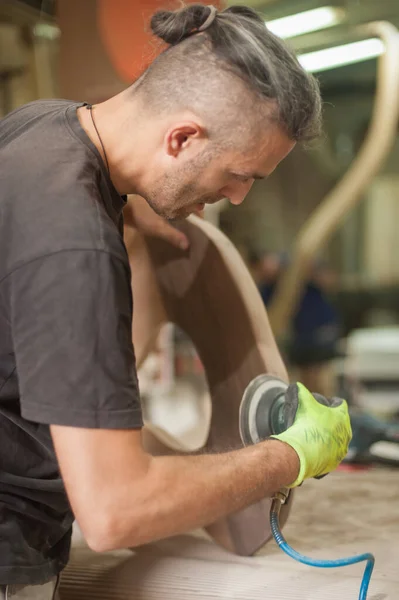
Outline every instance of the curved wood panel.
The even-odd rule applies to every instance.
[[[279,281],[269,308],[269,316],[274,335],[278,337],[284,333],[299,300],[310,263],[316,252],[324,245],[346,216],[360,200],[363,193],[383,164],[397,137],[397,126],[399,115],[399,38],[398,31],[391,23],[377,22],[356,28],[355,33],[364,38],[378,36],[385,44],[385,53],[379,58],[377,78],[377,90],[372,119],[368,134],[357,156],[344,176],[313,213],[298,234],[293,251],[293,260]]]
[[[132,270],[132,282],[135,307],[134,311],[133,336],[138,366],[142,365],[163,323],[172,322],[184,330],[194,343],[205,369],[212,405],[212,415],[207,442],[202,451],[209,452],[224,451],[242,446],[238,426],[238,412],[243,392],[250,381],[261,373],[270,373],[287,381],[288,377],[271,331],[265,309],[256,287],[237,250],[218,229],[197,217],[192,217],[178,226],[190,238],[190,249],[184,252],[159,239],[149,238],[145,240],[132,230],[126,231],[126,242]],[[209,526],[207,531],[219,544],[238,554],[251,555],[271,538],[269,519],[270,500],[265,500],[239,513]],[[190,451],[180,440],[171,436],[169,432],[146,422],[144,441],[147,450],[155,454]],[[293,496],[283,511],[282,520],[286,521]]]

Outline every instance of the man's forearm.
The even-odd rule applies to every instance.
[[[273,494],[279,489],[292,483],[296,479],[299,468],[299,461],[295,451],[287,445],[278,441],[272,440],[237,451],[216,455],[155,457],[151,459],[148,473],[139,490],[135,490],[130,498],[122,500],[122,504],[128,501],[127,505],[115,507],[119,515],[123,515],[123,521],[116,520],[111,543],[112,548],[134,546],[187,531],[210,524],[221,517],[235,512]]]

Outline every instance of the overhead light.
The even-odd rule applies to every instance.
[[[325,6],[284,17],[273,20],[266,23],[268,29],[273,33],[283,39],[293,37],[334,26],[342,20],[343,14],[342,10],[335,7]]]
[[[33,30],[34,36],[40,38],[50,40],[55,40],[59,38],[60,34],[60,30],[57,26],[45,23],[39,23],[34,26]]]
[[[343,45],[303,54],[298,56],[298,60],[307,71],[312,72],[320,72],[342,66],[353,64],[375,58],[384,53],[385,49],[384,43],[379,38],[372,38]]]

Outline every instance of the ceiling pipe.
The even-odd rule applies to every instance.
[[[279,338],[285,334],[300,298],[312,260],[319,249],[325,245],[351,210],[360,202],[362,195],[382,166],[396,139],[399,114],[399,32],[390,22],[374,22],[356,28],[355,33],[364,37],[379,37],[384,43],[385,51],[378,60],[376,96],[369,130],[364,142],[348,170],[339,182],[327,195],[300,230],[293,246],[292,261],[279,280],[268,310],[269,317],[274,335]]]

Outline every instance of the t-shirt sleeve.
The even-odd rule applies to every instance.
[[[139,428],[143,425],[132,337],[132,298],[129,266],[120,259],[105,251],[73,250],[59,252],[33,261],[15,270],[9,277],[10,315],[22,413],[23,418],[39,423],[91,428],[120,429]]]

